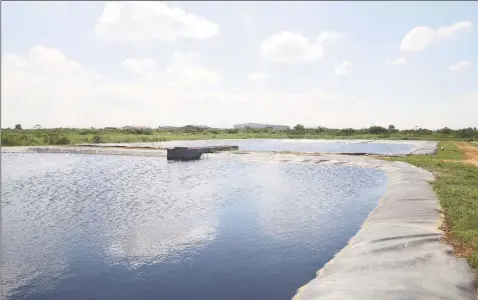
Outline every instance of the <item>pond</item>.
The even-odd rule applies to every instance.
[[[193,162],[167,162],[164,158],[67,154],[2,153],[2,295],[7,299],[277,299],[290,299],[299,287],[315,277],[315,272],[336,254],[358,230],[385,190],[386,176],[382,171],[355,167],[263,161],[250,161],[233,158],[210,159]]]

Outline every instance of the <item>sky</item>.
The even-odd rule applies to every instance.
[[[251,122],[289,125],[302,124],[307,127],[362,128],[374,125],[387,126],[392,124],[401,129],[420,127],[432,129],[478,127],[478,1],[395,2],[326,2],[322,1],[260,2],[247,1],[183,2],[58,2],[1,2],[1,127],[5,128],[20,124],[26,129],[39,124],[43,127],[165,126],[206,125],[213,127],[231,127],[235,124]]]

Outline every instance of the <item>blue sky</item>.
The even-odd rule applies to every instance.
[[[2,127],[11,127],[18,123],[28,128],[41,123],[43,127],[76,127],[138,125],[148,126],[198,124],[226,127],[245,122],[260,122],[293,125],[300,123],[307,126],[356,127],[393,124],[399,128],[426,127],[430,128],[478,126],[478,2],[248,2],[53,2],[2,2]]]

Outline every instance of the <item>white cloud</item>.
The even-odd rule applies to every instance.
[[[207,124],[211,126],[227,127],[232,125],[252,121],[293,125],[299,123],[312,126],[321,124],[332,127],[370,127],[370,120],[376,120],[376,111],[364,104],[359,103],[360,97],[349,98],[317,89],[289,92],[273,92],[267,86],[257,89],[248,89],[242,92],[232,92],[223,85],[220,74],[206,67],[197,53],[175,53],[166,66],[160,66],[147,59],[130,58],[118,63],[132,79],[115,78],[113,74],[98,74],[95,70],[68,57],[59,50],[36,45],[26,54],[10,54],[2,57],[2,127],[11,127],[18,123],[27,128],[40,124],[44,127],[73,127],[140,125],[156,126],[163,125]],[[427,119],[428,124],[445,124],[450,127],[456,124],[466,124],[476,119],[471,111],[477,104],[462,104],[453,115],[461,117],[445,119],[447,111]],[[152,81],[131,72],[145,69],[157,79]],[[408,118],[405,124],[423,121],[423,115]],[[393,117],[382,116],[385,121]]]
[[[461,71],[470,67],[471,65],[472,64],[468,61],[458,61],[450,66],[449,69],[452,72],[456,72]]]
[[[129,58],[122,61],[121,64],[122,67],[137,78],[137,79],[144,80],[156,81],[160,80],[156,71],[156,60],[152,58]]]
[[[2,71],[7,70],[28,71],[32,74],[41,74],[41,77],[45,78],[49,78],[57,80],[86,80],[99,75],[97,74],[92,74],[85,68],[76,61],[67,59],[59,50],[52,48],[48,48],[41,45],[36,45],[28,52],[25,58],[22,58],[14,54],[8,54],[2,57]]]
[[[12,54],[2,57],[2,124],[14,124],[22,119],[25,124],[31,122],[30,126],[38,124],[45,126],[101,126],[113,123],[119,125],[127,123],[152,123],[156,116],[179,116],[181,112],[174,113],[174,109],[181,111],[182,105],[190,106],[194,112],[195,105],[190,105],[187,101],[198,102],[204,101],[206,96],[200,93],[214,91],[213,86],[219,84],[219,76],[201,65],[196,54],[174,54],[168,67],[161,69],[153,68],[152,59],[127,59],[120,64],[130,71],[137,72],[145,68],[159,81],[151,82],[142,77],[130,82],[118,82],[114,80],[102,79],[100,75],[68,58],[58,50],[38,45],[34,47],[24,57]],[[114,106],[115,113],[111,114],[111,106]]]
[[[298,33],[290,31],[283,31],[269,37],[262,42],[260,48],[261,55],[267,60],[273,62],[280,63],[310,62],[323,57],[325,49],[328,46],[335,40],[341,37],[341,35],[329,31],[323,32],[317,36],[316,41],[311,41],[306,37]]]
[[[350,62],[348,61],[343,61],[337,66],[336,67],[334,71],[336,75],[342,76],[343,75],[347,75],[349,72],[350,66]]]
[[[148,72],[155,67],[156,63],[155,59],[151,58],[143,58],[139,59],[135,58],[130,58],[121,62],[122,67],[123,67],[134,74],[140,74],[146,72]]]
[[[146,67],[160,80],[152,82],[139,77],[131,81],[118,81],[105,74],[102,79],[92,70],[67,57],[58,50],[36,45],[27,55],[8,55],[3,57],[2,66],[2,126],[11,127],[20,122],[25,128],[40,124],[44,127],[72,126],[81,127],[120,126],[138,124],[152,126],[164,125],[207,124],[213,126],[231,126],[237,123],[259,120],[266,122],[293,125],[298,123],[314,125],[317,121],[330,126],[341,126],[337,115],[347,119],[349,126],[365,126],[370,118],[366,109],[344,99],[339,95],[330,94],[317,89],[301,92],[285,92],[277,93],[266,90],[257,90],[253,89],[239,93],[227,91],[222,85],[218,74],[202,65],[199,55],[192,53],[175,53],[167,67],[160,68],[140,59],[128,59],[123,62],[122,67]]]
[[[340,34],[335,32],[329,31],[324,31],[319,34],[317,38],[317,42],[323,45],[323,46],[327,46],[334,42],[335,41],[343,37],[344,36]]]
[[[402,40],[400,47],[401,50],[407,52],[416,52],[424,50],[434,42],[436,41],[445,40],[457,35],[461,32],[468,30],[472,27],[472,23],[468,21],[461,21],[448,26],[442,26],[436,30],[430,27],[420,26],[414,28],[407,33]]]
[[[468,21],[460,21],[462,22],[455,23],[449,26],[444,26],[437,29],[436,33],[436,37],[439,39],[446,39],[451,37],[461,32],[471,29],[472,25],[472,23]]]
[[[101,81],[101,76],[93,71],[68,58],[58,50],[39,45],[35,46],[23,57],[12,54],[2,57],[2,123],[12,124],[19,119],[25,122],[38,122],[42,119],[45,123],[52,122],[63,124],[67,124],[83,118],[87,120],[93,115],[96,98],[96,91]]]
[[[95,27],[95,32],[98,37],[105,39],[117,41],[149,42],[154,40],[167,41],[167,42],[174,41],[180,38],[206,39],[217,35],[219,31],[218,25],[206,19],[187,12],[180,8],[174,7],[170,3],[151,1],[138,1],[136,2],[110,2],[106,4],[104,10]]]
[[[215,72],[203,66],[202,65],[200,55],[196,53],[183,53],[175,52],[172,57],[172,61],[170,65],[166,70],[166,74],[167,78],[164,80],[170,85],[174,84],[177,85],[182,84],[180,86],[197,84],[211,86],[218,85],[221,81],[219,75]]]
[[[434,41],[435,37],[435,32],[433,28],[427,27],[416,27],[409,31],[404,37],[399,48],[403,51],[412,52],[424,50],[427,47]]]
[[[248,76],[249,80],[262,80],[266,79],[269,75],[266,73],[260,72],[256,72],[258,73],[253,73]]]
[[[392,60],[387,60],[387,65],[402,65],[406,63],[406,58],[404,57],[399,57],[399,58]]]
[[[157,67],[156,60],[152,58],[128,58],[121,62],[121,66],[132,74],[136,76],[137,79],[144,80],[152,80],[161,81],[164,86],[195,85],[195,84],[210,85],[212,86],[217,85],[221,82],[219,75],[213,71],[206,68],[201,65],[201,59],[198,53],[183,53],[177,52],[172,55],[170,63],[166,68],[162,70]]]

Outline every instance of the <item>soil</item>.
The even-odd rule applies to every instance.
[[[465,158],[463,161],[464,162],[472,164],[476,166],[478,166],[478,147],[474,146],[469,143],[463,142],[456,142],[457,146],[463,151]]]

